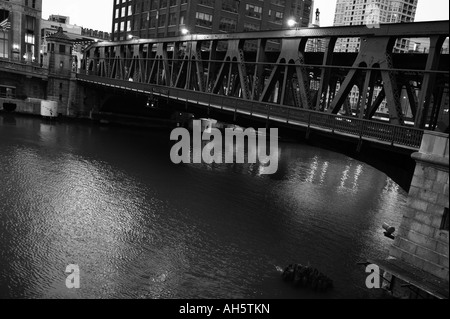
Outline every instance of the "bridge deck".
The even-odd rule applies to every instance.
[[[105,78],[87,75],[78,74],[77,79],[83,82],[123,90],[157,96],[167,99],[195,104],[207,108],[213,108],[232,113],[239,113],[287,125],[298,126],[345,136],[411,150],[419,150],[424,131],[419,129],[366,120],[362,120],[352,117],[325,113],[291,107],[268,103],[262,103],[255,101],[246,101],[236,98],[205,93],[176,88],[169,88],[162,86],[152,86],[140,83]]]

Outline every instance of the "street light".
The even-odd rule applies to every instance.
[[[185,28],[184,28],[182,29],[181,30],[181,34],[185,36],[189,34],[189,30]]]
[[[130,34],[127,36],[128,40],[136,40],[140,39],[140,38],[131,34]]]
[[[297,22],[297,21],[293,19],[289,19],[287,22],[287,25],[291,28],[292,28],[296,27],[298,23]]]

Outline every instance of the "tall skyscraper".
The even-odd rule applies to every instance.
[[[336,12],[334,23],[335,26],[367,25],[369,27],[377,27],[377,24],[414,22],[417,8],[418,0],[337,0]],[[340,39],[336,45],[336,50],[342,52],[353,52],[358,51],[360,46],[359,39],[355,38],[353,39]],[[396,45],[395,52],[407,52],[409,49],[409,41],[406,39],[400,39]]]
[[[297,27],[307,27],[313,20],[313,8],[314,0],[273,0],[269,1],[255,0],[224,0],[220,1],[210,0],[114,0],[113,23],[113,41],[125,40],[131,36],[142,38],[150,38],[176,36],[181,35],[183,30],[193,33],[199,33],[242,32],[264,30],[274,30],[288,28],[287,21],[293,19],[297,21]]]
[[[0,58],[4,59],[8,59],[16,61],[25,61],[31,63],[39,63],[40,37],[40,24],[42,13],[42,0],[10,0],[8,1],[0,0]]]

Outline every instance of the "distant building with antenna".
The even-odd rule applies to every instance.
[[[324,52],[327,46],[328,42],[328,40],[319,38],[314,38],[316,39],[310,39],[307,44],[306,49],[307,52]],[[317,8],[315,14],[315,21],[308,26],[311,28],[320,28],[320,16],[321,12],[320,12],[319,8]]]

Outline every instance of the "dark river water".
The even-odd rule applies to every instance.
[[[234,298],[288,299],[303,298],[380,298],[382,292],[368,290],[365,285],[365,269],[355,264],[368,258],[386,258],[392,241],[384,237],[381,226],[384,222],[396,226],[400,224],[407,194],[386,175],[367,165],[340,154],[302,144],[280,143],[280,169],[276,175],[261,175],[263,168],[256,165],[173,165],[170,158],[169,132],[144,131],[132,128],[105,127],[68,123],[51,123],[35,118],[0,116],[0,298],[168,298],[172,299],[201,298],[213,299]],[[281,280],[280,270],[292,263],[308,264],[319,269],[335,281],[335,289],[325,294],[295,288]],[[69,290],[66,286],[66,267],[72,263],[80,266],[81,289]]]

